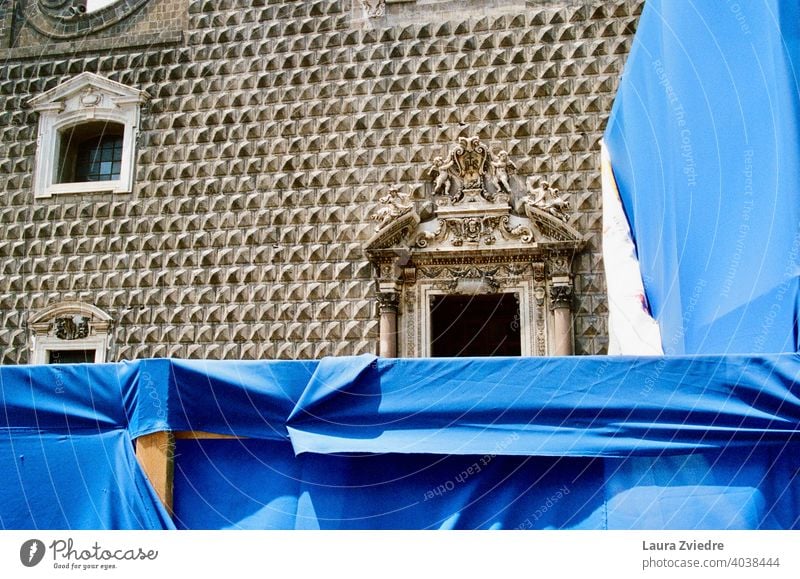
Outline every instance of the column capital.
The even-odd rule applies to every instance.
[[[563,284],[555,284],[550,287],[550,305],[551,309],[562,309],[560,308],[572,309],[573,289],[571,285]]]
[[[399,293],[394,291],[382,291],[377,293],[377,297],[380,313],[395,313],[398,311],[399,297]]]

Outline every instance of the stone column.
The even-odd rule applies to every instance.
[[[392,358],[397,357],[397,318],[399,297],[397,292],[379,292],[377,295],[378,299],[380,316],[379,329],[380,334],[379,353],[380,357]]]
[[[555,342],[554,355],[559,356],[566,356],[574,354],[572,323],[572,288],[571,284],[561,282],[553,284],[550,289],[550,296],[551,308],[554,314],[554,338]]]

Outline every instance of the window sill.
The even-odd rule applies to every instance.
[[[81,183],[67,183],[52,185],[43,191],[34,193],[35,198],[49,198],[55,195],[72,194],[105,193],[131,193],[130,189],[125,187],[125,184],[120,180],[111,180],[109,181],[97,181]]]

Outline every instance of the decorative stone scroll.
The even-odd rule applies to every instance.
[[[379,228],[366,244],[365,251],[375,268],[382,327],[397,333],[401,338],[389,341],[381,339],[382,355],[421,356],[430,355],[429,317],[430,305],[436,296],[450,294],[473,295],[513,292],[519,298],[523,355],[569,354],[572,350],[571,310],[572,282],[571,267],[573,256],[583,248],[584,237],[568,223],[570,206],[568,196],[553,188],[550,182],[531,175],[522,181],[518,167],[505,150],[495,150],[476,137],[461,137],[447,153],[435,155],[426,172],[430,185],[426,198],[414,199],[395,188],[380,196],[372,215]]]

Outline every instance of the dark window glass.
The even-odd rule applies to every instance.
[[[75,171],[75,182],[119,180],[122,156],[123,138],[111,135],[92,138],[82,142],[77,149]]]
[[[503,293],[486,295],[456,295],[436,296],[431,307],[432,357],[505,356],[521,356],[521,346],[519,305],[514,294]]]
[[[48,353],[48,364],[65,364],[88,363],[94,363],[96,351],[92,348],[87,350],[50,350]]]

